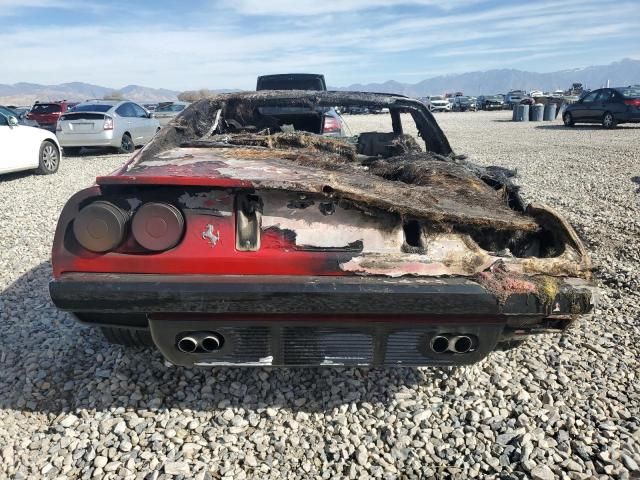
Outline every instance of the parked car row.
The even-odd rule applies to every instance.
[[[107,147],[114,148],[120,153],[132,153],[137,146],[142,146],[149,142],[161,128],[160,121],[150,112],[135,102],[127,101],[92,100],[80,103],[58,102],[37,103],[32,107],[0,107],[0,174],[34,169],[38,174],[51,174],[57,172],[63,153],[73,155],[79,153],[83,147]],[[166,122],[179,113],[171,112]],[[187,104],[180,104],[180,112]]]

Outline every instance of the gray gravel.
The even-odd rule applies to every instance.
[[[640,176],[639,128],[623,127],[612,132],[590,127],[566,129],[558,124],[513,124],[505,111],[437,115],[457,152],[469,154],[479,162],[517,168],[526,192],[566,214],[592,249],[603,296],[595,313],[563,336],[540,336],[514,352],[496,352],[478,365],[457,369],[187,369],[165,366],[159,353],[127,350],[108,345],[95,331],[81,327],[51,305],[47,291],[50,251],[56,219],[65,200],[99,174],[106,173],[123,163],[124,156],[88,156],[65,159],[58,174],[50,177],[15,174],[0,179],[0,438],[0,478],[186,478],[531,478],[632,478],[640,463],[639,313],[640,309],[640,185],[631,180]],[[375,128],[376,116],[347,117],[354,130]]]

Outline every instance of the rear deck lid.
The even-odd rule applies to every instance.
[[[67,113],[60,118],[60,126],[63,133],[98,133],[104,131],[105,119],[109,116],[105,114],[97,112],[76,112],[72,113]]]

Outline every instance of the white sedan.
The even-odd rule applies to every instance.
[[[58,169],[61,157],[61,149],[55,135],[45,130],[19,124],[14,112],[0,105],[0,174],[33,169],[39,174],[54,174]]]

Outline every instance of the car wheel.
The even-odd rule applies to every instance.
[[[609,112],[607,112],[603,115],[602,122],[603,127],[609,129],[614,128],[617,126],[617,122],[613,114]]]
[[[60,161],[60,153],[56,145],[52,141],[46,140],[41,143],[39,154],[39,165],[36,171],[37,174],[46,175],[55,173],[58,170]]]
[[[126,133],[122,137],[120,146],[118,149],[118,153],[124,153],[122,154],[131,153],[135,150],[135,145],[130,135]]]
[[[575,125],[574,122],[572,115],[568,112],[566,112],[563,116],[563,121],[565,126],[572,127]]]
[[[111,327],[101,327],[100,329],[106,339],[109,343],[131,347],[149,347],[154,345],[151,335],[147,330],[139,330]]]
[[[67,155],[71,156],[75,156],[79,155],[80,152],[82,147],[64,147],[63,150],[66,156]]]

